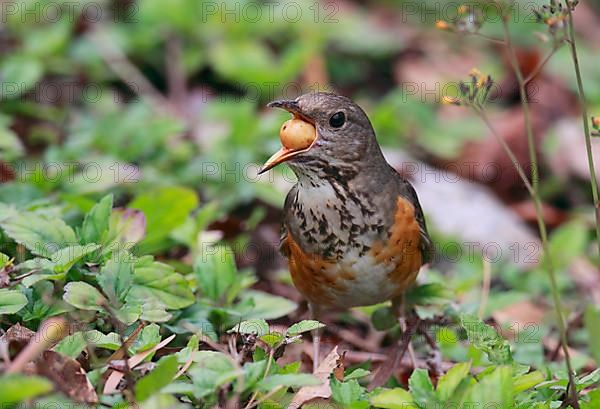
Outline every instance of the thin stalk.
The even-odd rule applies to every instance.
[[[553,301],[557,318],[561,345],[565,359],[569,380],[569,389],[567,393],[571,401],[570,403],[574,409],[579,409],[574,373],[569,352],[565,320],[562,310],[562,304],[559,291],[554,267],[549,246],[546,225],[543,216],[542,203],[539,194],[539,176],[537,156],[531,123],[524,79],[519,66],[515,50],[511,40],[507,17],[504,15],[502,21],[505,35],[505,39],[510,61],[519,85],[521,102],[524,115],[531,166],[532,190],[532,199],[534,204],[537,222],[543,249],[545,266],[548,272],[550,282]]]
[[[572,12],[570,2],[567,0],[568,24],[568,34],[569,40],[568,42],[572,57],[578,90],[578,95],[581,107],[584,130],[584,136],[588,162],[588,166],[590,171],[590,180],[593,200],[594,204],[596,221],[596,230],[599,253],[600,253],[600,200],[592,150],[591,137],[585,92],[581,75],[578,55],[575,40],[573,15]]]
[[[560,47],[560,45],[555,44],[547,55],[524,80],[524,84],[526,85],[537,76],[542,69],[556,52]]]

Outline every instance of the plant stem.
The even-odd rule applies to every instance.
[[[525,86],[538,75],[541,70],[547,63],[560,47],[561,46],[555,44],[552,48],[550,52],[548,54],[535,68],[528,76],[528,77],[524,79],[524,82]]]
[[[578,95],[581,107],[584,132],[585,143],[590,174],[590,180],[596,220],[596,232],[599,252],[600,254],[600,200],[592,150],[591,138],[585,93],[582,80],[578,55],[575,40],[573,16],[571,8],[570,2],[567,0],[568,24],[568,34],[569,40],[568,42],[572,57],[578,90]]]
[[[562,305],[555,272],[548,241],[548,236],[545,222],[543,216],[543,212],[541,199],[539,195],[539,174],[536,149],[531,123],[524,79],[520,68],[514,47],[511,40],[507,16],[505,15],[502,20],[505,35],[505,39],[510,61],[519,85],[520,96],[524,117],[528,143],[529,155],[531,164],[532,192],[532,199],[534,203],[538,228],[542,242],[542,246],[544,255],[543,260],[548,273],[555,310],[557,317],[561,345],[565,359],[569,380],[569,387],[567,393],[574,409],[579,409],[575,379],[568,347],[565,319],[562,310]]]

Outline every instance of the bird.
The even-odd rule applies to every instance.
[[[324,310],[343,310],[353,307],[374,305],[390,300],[399,315],[406,291],[414,284],[421,266],[429,262],[432,255],[432,243],[415,189],[385,159],[371,123],[365,111],[347,97],[328,92],[311,92],[294,99],[274,100],[266,107],[283,109],[291,113],[293,117],[312,124],[316,131],[316,137],[309,147],[297,149],[282,149],[271,157],[258,172],[261,174],[282,163],[287,163],[296,176],[297,182],[289,191],[284,201],[280,251],[288,260],[290,274],[294,285],[307,301],[311,317],[317,320]],[[313,333],[313,372],[318,368],[320,339],[318,330]]]

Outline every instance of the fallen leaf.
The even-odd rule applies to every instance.
[[[314,374],[318,379],[322,381],[321,385],[302,387],[296,394],[287,409],[297,409],[306,403],[317,398],[331,398],[331,391],[328,380],[331,373],[338,367],[341,357],[338,353],[338,347],[336,346],[319,365],[316,372]]]
[[[78,361],[56,352],[47,349],[36,362],[36,372],[52,381],[57,389],[63,392],[70,398],[78,402],[93,403],[98,401],[97,395],[85,372]]]

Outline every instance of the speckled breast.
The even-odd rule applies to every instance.
[[[310,302],[322,306],[336,308],[345,308],[376,304],[393,298],[401,294],[414,282],[423,260],[420,245],[420,229],[415,217],[413,204],[399,196],[396,201],[395,211],[384,230],[378,228],[384,218],[378,217],[376,209],[361,215],[361,209],[346,209],[348,214],[337,219],[332,212],[328,218],[328,227],[332,229],[329,239],[310,246],[301,229],[291,229],[284,242],[289,259],[290,272],[295,286]],[[318,209],[312,208],[305,203],[303,210],[318,214]],[[352,237],[348,229],[358,230],[362,233]],[[334,240],[338,244],[332,253],[330,240]],[[331,237],[331,234],[339,236],[342,240]],[[322,202],[327,209],[327,200]]]

